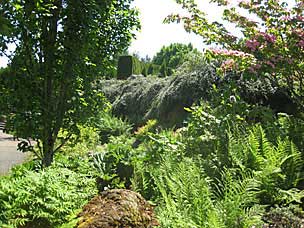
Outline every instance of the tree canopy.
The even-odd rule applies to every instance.
[[[219,0],[209,0],[223,9],[222,19],[238,28],[242,35],[238,35],[232,30],[227,29],[225,24],[215,21],[210,21],[207,16],[207,13],[200,9],[195,0],[175,0],[187,11],[187,15],[174,14],[168,17],[165,22],[183,22],[185,30],[193,32],[201,36],[206,44],[216,46],[218,49],[209,49],[208,52],[213,59],[220,59],[223,63],[220,70],[225,73],[232,70],[241,72],[245,76],[262,76],[267,78],[275,83],[279,86],[287,86],[293,98],[304,110],[304,96],[303,92],[304,88],[304,35],[303,31],[304,25],[304,5],[303,0],[288,1],[266,0],[243,0],[239,1]]]
[[[92,0],[27,0],[23,1],[15,0],[3,0],[0,7],[1,25],[0,36],[0,53],[9,57],[11,61],[8,69],[1,76],[5,87],[1,92],[1,100],[2,108],[8,116],[7,128],[23,138],[37,140],[40,150],[35,154],[42,159],[43,167],[51,164],[54,154],[63,144],[55,146],[60,131],[66,130],[68,134],[60,141],[64,143],[73,134],[78,132],[78,124],[88,123],[91,117],[101,110],[104,104],[103,95],[94,90],[98,78],[107,72],[112,66],[114,56],[128,47],[135,30],[139,28],[138,12],[131,7],[132,0],[108,0],[104,1]],[[16,48],[12,54],[7,51],[9,44],[14,44]],[[19,145],[24,149],[33,149],[28,143],[24,142]]]
[[[174,43],[167,46],[163,46],[159,52],[153,57],[152,63],[161,66],[161,74],[164,76],[171,75],[175,69],[187,60],[189,56],[189,53],[194,52],[198,53],[197,49],[193,48],[192,44],[190,42],[188,45],[179,43]]]

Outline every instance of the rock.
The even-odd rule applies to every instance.
[[[94,198],[84,207],[82,212],[78,216],[80,220],[77,225],[78,228],[151,228],[159,225],[154,215],[153,208],[142,196],[130,190],[118,189],[113,190],[108,190],[103,192],[99,195]]]

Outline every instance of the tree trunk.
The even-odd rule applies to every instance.
[[[42,165],[43,167],[47,167],[51,165],[53,161],[54,155],[54,143],[52,134],[49,134],[48,136],[43,143],[43,152]]]
[[[49,167],[53,161],[54,153],[54,145],[59,131],[55,131],[56,126],[54,124],[58,110],[56,110],[56,106],[57,100],[56,93],[54,93],[56,86],[54,82],[57,75],[56,68],[56,55],[57,49],[56,45],[58,33],[58,26],[59,14],[61,10],[62,4],[62,0],[58,0],[54,2],[54,8],[51,12],[53,16],[44,18],[44,29],[42,32],[42,50],[44,58],[43,66],[44,80],[44,90],[42,106],[42,118],[43,122],[42,137],[43,152],[42,163],[43,167]]]

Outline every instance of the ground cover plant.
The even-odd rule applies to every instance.
[[[96,178],[99,174],[92,164],[88,155],[91,150],[95,150],[98,143],[98,134],[90,128],[81,127],[80,137],[77,137],[77,143],[71,143],[62,148],[60,153],[56,155],[52,166],[42,170],[41,165],[38,158],[13,168],[9,175],[0,177],[0,226],[9,228],[22,227],[60,227],[63,223],[68,223],[89,200],[97,194]]]
[[[194,110],[193,118],[189,123],[180,133],[173,132],[157,134],[150,134],[150,141],[143,145],[152,153],[158,153],[139,167],[140,173],[145,176],[141,179],[139,186],[143,186],[140,191],[147,197],[151,196],[159,203],[158,212],[161,227],[267,227],[268,223],[277,225],[277,227],[288,227],[278,223],[284,210],[279,208],[271,215],[266,212],[278,206],[289,211],[290,227],[300,227],[303,223],[301,216],[293,219],[298,210],[288,209],[288,205],[301,208],[303,193],[300,186],[303,173],[303,161],[302,154],[287,136],[283,139],[280,135],[267,136],[261,124],[244,125],[243,121],[237,124],[226,119],[220,119],[212,113],[203,112],[204,106]],[[273,143],[269,141],[268,137],[272,137]],[[277,222],[273,222],[277,216]]]

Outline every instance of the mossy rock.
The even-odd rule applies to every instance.
[[[263,228],[300,228],[304,227],[304,213],[302,209],[298,208],[295,206],[291,205],[291,206],[283,208],[273,208],[262,217],[262,218],[267,224],[263,224]]]
[[[82,212],[79,214],[80,220],[76,227],[81,228],[122,228],[120,227],[129,228],[151,228],[159,225],[154,215],[153,207],[139,194],[129,190],[119,189],[109,190],[103,192],[99,195],[94,198],[84,207]]]

